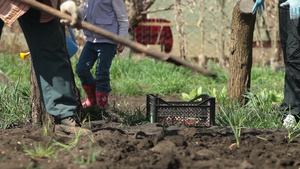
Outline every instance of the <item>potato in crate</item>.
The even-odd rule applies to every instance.
[[[202,94],[187,102],[181,101],[166,101],[152,94],[147,94],[147,117],[151,123],[158,123],[164,125],[172,125],[176,124],[189,126],[200,127],[208,127],[215,124],[215,98],[206,94]]]

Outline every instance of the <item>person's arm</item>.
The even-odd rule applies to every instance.
[[[287,0],[287,1],[281,4],[280,5],[280,6],[284,6],[289,5],[290,9],[289,8],[290,14],[290,19],[299,19],[300,17],[300,0]]]
[[[122,0],[113,0],[112,2],[113,8],[116,14],[118,23],[119,25],[119,36],[123,38],[127,38],[129,23],[127,13],[125,7],[124,1]],[[118,52],[122,52],[124,49],[124,45],[118,44],[117,48]]]
[[[116,14],[118,23],[119,23],[119,36],[125,38],[127,37],[129,24],[128,18],[124,4],[124,0],[113,0],[112,2],[113,8]]]

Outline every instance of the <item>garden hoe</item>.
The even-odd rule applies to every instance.
[[[196,65],[188,62],[184,60],[179,57],[176,57],[170,54],[168,54],[150,49],[143,45],[133,41],[122,38],[117,35],[102,29],[94,25],[88,23],[82,20],[81,24],[82,28],[86,29],[90,31],[98,34],[102,36],[115,41],[126,46],[131,48],[135,50],[146,54],[156,59],[170,62],[175,64],[176,65],[182,65],[191,69],[195,70],[200,73],[206,76],[215,77],[216,77],[216,74],[211,72]],[[71,16],[58,10],[38,2],[34,0],[15,0],[24,3],[30,6],[31,7],[50,14],[58,18],[62,19],[66,19],[70,21],[71,21]]]

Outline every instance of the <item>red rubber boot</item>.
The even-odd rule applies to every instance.
[[[108,94],[107,93],[97,92],[96,93],[96,101],[99,106],[101,106],[104,110],[106,108],[108,101]]]
[[[85,108],[92,105],[96,105],[97,101],[96,103],[96,97],[95,93],[96,89],[96,83],[92,84],[94,85],[82,85],[83,88],[86,93],[87,97],[87,100],[86,101],[82,103],[82,107]]]

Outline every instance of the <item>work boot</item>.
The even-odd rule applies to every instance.
[[[96,99],[97,105],[101,106],[101,108],[106,109],[106,108],[108,101],[108,94],[106,93],[100,92],[96,92]]]
[[[95,83],[91,85],[82,85],[83,88],[87,96],[87,100],[86,101],[82,103],[82,107],[85,108],[92,105],[96,105],[96,98],[95,94],[96,90],[96,83]]]
[[[55,133],[59,135],[59,134],[68,136],[72,137],[76,137],[76,135],[81,134],[85,135],[89,135],[93,133],[92,132],[91,130],[80,127],[76,122],[75,117],[70,116],[62,119],[56,119],[55,122]]]

